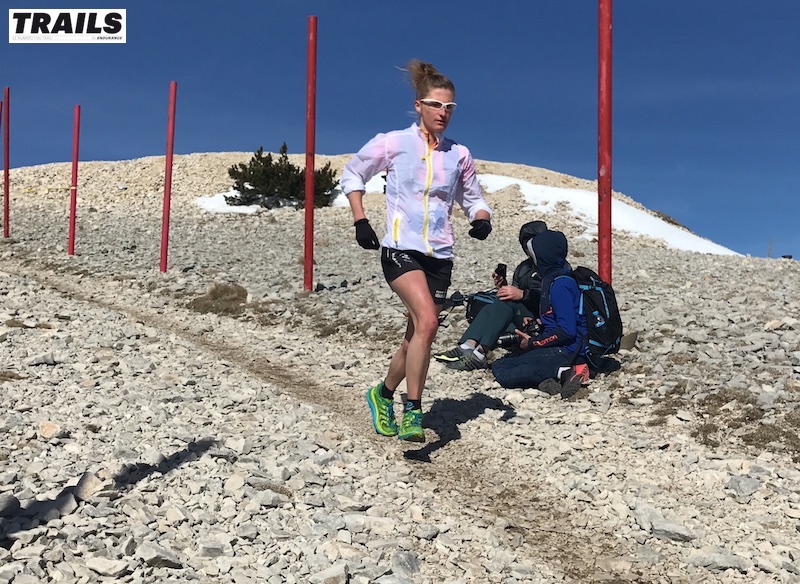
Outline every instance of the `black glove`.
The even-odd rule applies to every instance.
[[[471,223],[472,227],[468,232],[469,236],[470,236],[479,240],[485,240],[492,231],[492,227],[490,221],[486,219],[477,219]]]
[[[356,234],[356,239],[360,246],[365,249],[380,249],[380,244],[375,232],[369,223],[368,219],[362,218],[354,223]]]

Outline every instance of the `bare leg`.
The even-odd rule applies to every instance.
[[[406,332],[403,342],[391,360],[385,383],[391,389],[396,389],[403,379],[406,379],[408,399],[421,399],[429,367],[431,347],[438,329],[438,315],[442,305],[436,305],[431,297],[424,272],[416,270],[405,273],[394,280],[390,284],[410,313]]]

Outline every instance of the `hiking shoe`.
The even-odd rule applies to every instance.
[[[546,379],[539,384],[537,389],[551,396],[557,395],[561,393],[562,389],[562,383],[557,380],[553,378],[548,378],[550,379]]]
[[[590,377],[590,372],[587,364],[579,364],[573,366],[562,374],[561,399],[568,399],[577,393],[580,389],[582,384],[588,381]]]
[[[398,435],[399,439],[412,442],[425,442],[425,436],[422,427],[422,423],[423,415],[421,410],[417,409],[413,410],[407,410],[404,414]]]
[[[458,360],[469,352],[472,352],[472,349],[464,349],[457,345],[456,347],[445,352],[438,354],[434,355],[434,359],[441,362],[453,362]]]
[[[394,400],[382,397],[381,392],[383,385],[383,381],[379,384],[368,389],[366,393],[366,400],[370,408],[372,415],[372,421],[376,432],[384,436],[395,436],[398,430],[394,412]]]
[[[481,359],[475,355],[472,350],[468,353],[463,355],[457,360],[449,362],[445,362],[445,366],[452,369],[463,371],[471,371],[481,369],[486,369],[488,366],[486,358]]]

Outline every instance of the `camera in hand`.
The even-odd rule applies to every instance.
[[[539,321],[535,319],[532,319],[524,326],[523,331],[527,334],[532,337],[538,336],[541,332],[541,325]]]
[[[516,333],[506,333],[498,337],[495,346],[499,348],[510,348],[519,346],[521,339]],[[541,325],[537,320],[533,319],[522,329],[524,332],[532,337],[538,336],[541,331]]]
[[[497,338],[496,346],[500,348],[506,348],[513,347],[519,345],[521,339],[514,333],[506,333]]]

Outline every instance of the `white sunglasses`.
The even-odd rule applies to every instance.
[[[425,98],[426,99],[419,99],[420,102],[428,106],[438,110],[444,108],[448,112],[454,111],[457,105],[455,102],[442,102],[438,100]]]

